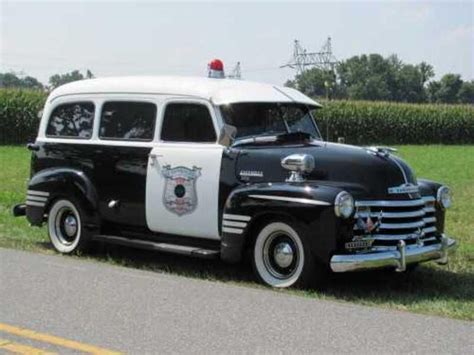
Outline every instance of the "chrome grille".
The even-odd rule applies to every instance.
[[[435,198],[431,196],[413,200],[392,200],[356,201],[356,209],[354,231],[354,240],[361,240],[370,239],[374,240],[373,246],[381,245],[384,246],[396,245],[399,240],[404,240],[408,244],[424,242],[435,240],[436,227],[435,206]],[[378,228],[370,233],[368,233],[361,228],[361,222],[357,223],[359,218],[366,224],[369,217],[373,224],[378,225]]]

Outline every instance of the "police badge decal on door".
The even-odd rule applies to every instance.
[[[201,174],[201,169],[195,166],[191,169],[181,166],[173,168],[169,165],[164,165],[162,168],[162,174],[165,179],[165,184],[163,196],[163,202],[167,210],[180,216],[191,213],[196,209],[198,202],[196,190],[196,180]]]

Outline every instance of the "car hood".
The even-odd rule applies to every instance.
[[[394,195],[388,193],[388,188],[408,184],[417,184],[416,178],[410,167],[400,158],[392,154],[377,154],[366,148],[340,144],[313,141],[311,143],[287,145],[249,146],[240,148],[236,165],[236,173],[241,181],[254,182],[283,182],[289,177],[289,171],[281,167],[281,159],[291,154],[308,154],[313,156],[315,161],[315,167],[313,171],[306,175],[306,183],[312,183],[336,186],[351,192],[357,198],[380,199],[403,199],[416,197],[412,195],[402,194]]]

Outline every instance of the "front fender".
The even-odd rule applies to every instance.
[[[43,216],[47,211],[52,201],[59,196],[65,196],[73,198],[79,201],[85,213],[93,218],[96,214],[98,203],[98,196],[95,188],[89,177],[79,170],[68,168],[51,168],[39,172],[32,177],[28,184],[28,193],[26,213],[27,218],[32,225],[41,225],[43,221]],[[38,200],[42,198],[39,204],[30,200]]]
[[[329,262],[331,253],[336,249],[341,220],[335,216],[333,207],[335,197],[342,189],[336,187],[307,182],[302,183],[266,183],[241,186],[231,192],[225,204],[221,227],[222,242],[221,247],[221,259],[230,262],[238,262],[241,258],[243,249],[258,231],[261,223],[269,218],[297,221],[310,237],[312,252],[320,262]]]

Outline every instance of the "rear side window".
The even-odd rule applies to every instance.
[[[78,102],[76,103],[70,103],[57,106],[53,111],[49,119],[46,131],[46,136],[51,137],[59,137],[72,138],[87,139],[91,138],[93,129],[94,112],[95,108],[94,104],[90,102]]]
[[[121,101],[117,102],[108,102],[104,103],[102,110],[99,133],[100,138],[108,139],[150,141],[153,139],[156,117],[156,105],[151,103],[141,102],[126,102]]]
[[[161,137],[162,141],[179,142],[193,142],[197,143],[216,142],[216,135],[211,116],[207,107],[201,104],[181,103],[167,104],[162,126]]]

